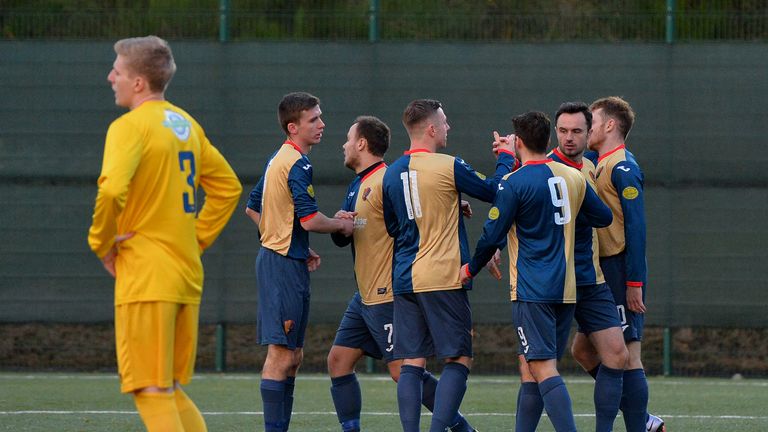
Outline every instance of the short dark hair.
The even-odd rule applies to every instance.
[[[590,106],[590,110],[602,109],[605,115],[617,121],[619,130],[623,137],[626,138],[634,123],[635,118],[635,114],[629,103],[620,97],[616,96],[611,96],[595,100]]]
[[[390,129],[385,123],[376,117],[372,116],[360,116],[355,119],[357,126],[356,130],[357,138],[365,138],[368,144],[368,151],[375,156],[383,157],[388,149],[390,142]]]
[[[431,99],[418,99],[409,103],[404,112],[402,118],[403,125],[410,131],[414,126],[420,123],[437,112],[438,109],[442,108],[441,102]]]
[[[278,118],[281,126],[285,133],[289,133],[287,127],[289,123],[297,123],[301,116],[301,112],[311,109],[320,104],[320,100],[315,96],[305,92],[294,92],[285,95],[279,104],[278,109]]]
[[[592,114],[588,106],[583,102],[565,102],[560,105],[557,111],[555,117],[555,125],[560,117],[563,113],[572,114],[582,113],[584,116],[586,121],[587,131],[591,130],[592,118]]]
[[[546,152],[550,137],[551,124],[549,119],[543,112],[535,111],[530,111],[512,118],[515,135],[521,138],[526,148],[537,153],[542,153]]]

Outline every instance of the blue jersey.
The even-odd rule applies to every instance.
[[[599,243],[596,229],[590,223],[584,214],[580,213],[576,219],[574,251],[575,250],[574,260],[577,286],[590,286],[604,283],[605,279],[599,264]],[[547,156],[556,161],[579,170],[585,178],[589,186],[595,190],[595,165],[588,158],[583,158],[581,163],[576,163],[556,148]]]
[[[469,264],[469,274],[476,275],[489,260],[495,251],[507,242],[510,261],[510,283],[512,300],[542,303],[576,303],[576,289],[574,263],[574,249],[575,221],[578,214],[583,213],[593,226],[607,226],[611,221],[611,212],[600,200],[595,191],[588,187],[582,175],[576,170],[549,159],[527,162],[523,167],[511,174],[506,175],[499,184],[498,191],[473,257]]]
[[[622,145],[599,158],[596,173],[596,182],[598,194],[613,212],[613,222],[609,227],[598,230],[601,257],[615,256],[623,252],[627,253],[625,260],[627,286],[643,287],[646,281],[646,224],[644,212],[644,176],[633,155]]]
[[[460,202],[462,193],[487,202],[493,201],[500,177],[511,171],[515,161],[509,154],[499,154],[494,179],[489,179],[474,170],[460,158],[421,150],[407,152],[388,168],[383,180],[384,216],[387,231],[394,239],[393,290],[395,295],[417,292],[458,289],[462,287],[457,269],[469,259],[469,249],[465,227],[460,214]]]
[[[259,226],[261,245],[287,257],[304,260],[309,256],[309,236],[307,231],[302,228],[301,223],[313,217],[319,212],[312,183],[312,166],[307,156],[292,141],[286,141],[270,158],[266,165],[264,174],[251,192],[247,206],[261,215]]]

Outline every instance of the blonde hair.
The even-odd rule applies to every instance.
[[[144,37],[127,38],[115,42],[114,49],[116,53],[126,58],[128,66],[131,71],[146,78],[149,84],[149,88],[154,92],[164,92],[176,71],[176,65],[168,42],[156,36],[151,35]]]

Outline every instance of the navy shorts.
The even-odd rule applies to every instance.
[[[618,311],[625,342],[638,341],[642,340],[644,325],[644,319],[645,315],[641,313],[636,313],[628,310],[626,300],[626,278],[625,253],[621,253],[610,257],[600,257],[600,265],[605,277],[606,281],[610,288]],[[645,281],[643,281],[642,296],[645,303],[646,286]]]
[[[614,327],[620,327],[621,324],[613,296],[606,283],[600,283],[602,284],[581,286],[577,287],[577,299],[574,317],[577,323],[577,331],[586,335],[599,331]]]
[[[519,354],[523,355],[527,361],[538,360],[560,359],[564,353],[567,346],[571,324],[573,320],[575,308],[575,304],[551,303],[539,303],[519,301],[513,301],[512,307],[513,322],[516,328],[519,344]]]
[[[310,281],[306,261],[285,257],[267,248],[261,247],[255,262],[258,291],[257,338],[260,345],[282,345],[292,350],[303,347],[310,306]]]
[[[348,305],[335,336],[334,345],[363,350],[365,355],[378,359],[383,359],[387,363],[393,360],[393,303],[389,302],[375,305],[367,305],[363,304],[359,293],[355,293]]]
[[[394,295],[394,359],[403,359],[424,358],[434,356],[440,359],[463,356],[472,357],[472,337],[471,333],[472,317],[466,289],[454,289],[450,290]]]

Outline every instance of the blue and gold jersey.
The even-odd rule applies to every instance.
[[[251,192],[247,206],[261,215],[259,226],[261,245],[282,255],[296,259],[306,259],[309,255],[309,236],[307,231],[302,228],[301,223],[314,217],[319,212],[312,183],[313,171],[309,160],[292,141],[286,141],[270,158],[266,165],[265,173]]]
[[[393,287],[395,295],[408,293],[458,289],[462,288],[457,269],[469,259],[469,251],[466,230],[460,214],[460,202],[462,193],[490,203],[495,195],[498,182],[501,176],[511,171],[515,161],[509,154],[499,154],[494,179],[489,179],[473,169],[460,158],[421,150],[407,151],[388,168],[383,180],[384,198],[384,217],[387,231],[394,239]]]
[[[646,279],[646,224],[644,212],[644,176],[633,155],[622,145],[600,157],[596,170],[596,182],[598,194],[613,212],[613,223],[606,228],[598,230],[601,257],[613,256],[625,252],[627,286],[644,286]]]
[[[354,222],[354,232],[350,238],[337,233],[330,235],[336,245],[345,246],[351,243],[354,263],[355,277],[362,301],[365,305],[374,305],[393,301],[392,282],[393,239],[387,234],[384,221],[382,195],[382,182],[387,167],[382,160],[359,173],[348,188],[346,198],[342,206],[343,210],[357,212]]]
[[[499,184],[498,191],[473,257],[469,264],[469,272],[475,276],[489,260],[495,251],[507,242],[509,251],[511,299],[530,302],[551,303],[576,303],[576,282],[574,266],[574,244],[576,217],[582,213],[593,226],[607,226],[611,220],[610,210],[601,202],[595,191],[588,187],[583,176],[576,170],[548,159],[526,163],[514,173],[506,175]]]
[[[588,286],[605,283],[605,279],[599,264],[599,242],[596,229],[591,225],[584,215],[580,213],[576,220],[575,237],[575,262],[576,282],[577,286]],[[596,190],[595,181],[595,165],[589,158],[583,158],[580,164],[575,162],[555,148],[547,155],[553,160],[574,168],[580,171],[585,178],[589,186]]]

